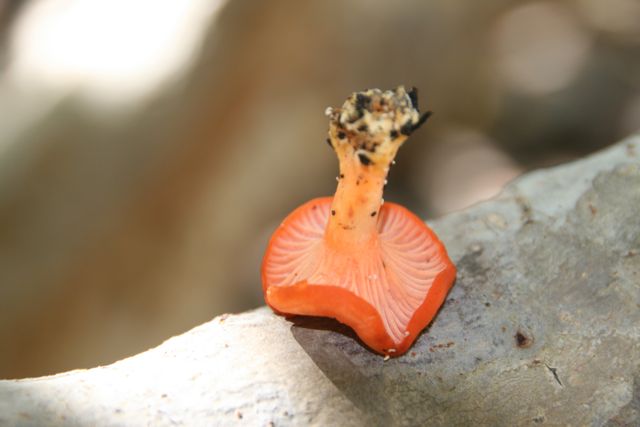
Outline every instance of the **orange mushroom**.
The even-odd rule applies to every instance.
[[[456,271],[447,254],[444,246],[422,220],[401,205],[383,202],[382,195],[388,172],[399,147],[428,117],[430,113],[419,115],[415,88],[408,92],[402,86],[393,91],[370,90],[352,94],[340,109],[326,109],[330,119],[329,142],[338,156],[340,167],[337,190],[334,196],[311,200],[289,214],[272,236],[262,264],[263,291],[267,304],[279,314],[324,316],[334,318],[351,327],[365,344],[375,351],[387,356],[398,356],[406,352],[421,332],[432,320],[445,298],[455,279]]]

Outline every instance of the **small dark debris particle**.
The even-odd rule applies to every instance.
[[[531,338],[526,335],[522,332],[521,331],[517,331],[514,337],[519,348],[527,348],[531,346],[533,342],[533,338]]]
[[[361,132],[364,132],[368,131],[368,126],[365,124],[360,125],[357,129],[357,130]]]
[[[400,133],[406,136],[410,135],[413,130],[414,127],[411,121],[407,121],[400,129]]]
[[[165,393],[164,392],[161,396],[161,398],[167,398],[167,394]]]
[[[537,416],[533,418],[532,421],[537,424],[542,423],[545,421],[545,417],[543,416]]]
[[[374,217],[377,213],[378,212],[374,211],[370,213],[371,217]]]
[[[359,93],[357,94],[356,95],[356,101],[355,106],[357,110],[360,110],[368,108],[371,100],[371,98],[363,94]]]
[[[344,174],[340,174],[339,176],[341,180],[342,179],[344,178]]]
[[[390,131],[390,138],[393,140],[395,140],[399,135],[398,131],[394,129]]]
[[[371,159],[364,154],[363,153],[359,153],[358,156],[361,163],[365,166],[372,164],[372,163]]]
[[[502,326],[501,329],[502,332],[506,332],[506,327],[504,326]]]
[[[522,210],[523,215],[527,216],[531,215],[532,208],[531,207],[530,203],[523,197],[517,197],[516,200],[517,202],[520,206]]]
[[[415,109],[418,109],[419,108],[418,103],[418,91],[416,87],[412,87],[410,91],[409,90],[408,95],[411,101],[412,105]]]
[[[236,411],[236,416],[238,419],[242,419],[243,418],[243,414],[239,411]]]
[[[331,215],[334,216],[336,215],[336,211],[335,210],[331,210]]]
[[[414,351],[412,351],[411,354],[412,357],[416,357],[416,352]]]
[[[337,137],[340,139],[344,139],[346,137],[346,133],[341,131],[339,133],[338,131]]]
[[[489,307],[492,305],[488,302],[486,302],[484,303],[485,307]]]

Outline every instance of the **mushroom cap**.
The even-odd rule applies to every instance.
[[[377,226],[378,233],[368,243],[357,249],[331,246],[324,240],[325,230],[330,213],[332,197],[313,199],[297,208],[283,221],[270,240],[262,265],[262,278],[265,300],[270,307],[281,314],[331,317],[351,327],[365,344],[378,353],[391,356],[404,354],[436,314],[455,280],[456,270],[449,258],[444,246],[433,232],[422,220],[402,206],[386,202],[380,210]]]

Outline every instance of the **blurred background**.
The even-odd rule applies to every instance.
[[[593,152],[640,129],[640,0],[578,0],[556,1],[488,0],[473,3],[457,0],[408,1],[336,0],[311,1],[189,0],[0,0],[0,378],[33,376],[105,364],[146,349],[222,313],[245,310],[262,305],[259,267],[268,236],[289,211],[310,198],[333,194],[338,163],[325,141],[328,122],[323,113],[327,106],[339,106],[352,91],[375,87],[387,89],[402,84],[419,88],[421,106],[436,113],[402,148],[391,172],[385,199],[407,205],[422,217],[434,218],[495,195],[505,183],[527,170],[558,164]]]

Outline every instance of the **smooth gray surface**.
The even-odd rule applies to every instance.
[[[459,270],[457,282],[435,321],[406,356],[386,361],[363,348],[345,328],[332,321],[317,319],[283,320],[264,308],[243,314],[219,317],[149,351],[105,367],[72,372],[44,378],[0,382],[0,425],[283,425],[639,425],[640,412],[640,137],[578,162],[526,175],[507,187],[499,197],[434,222],[433,227],[446,244]]]

